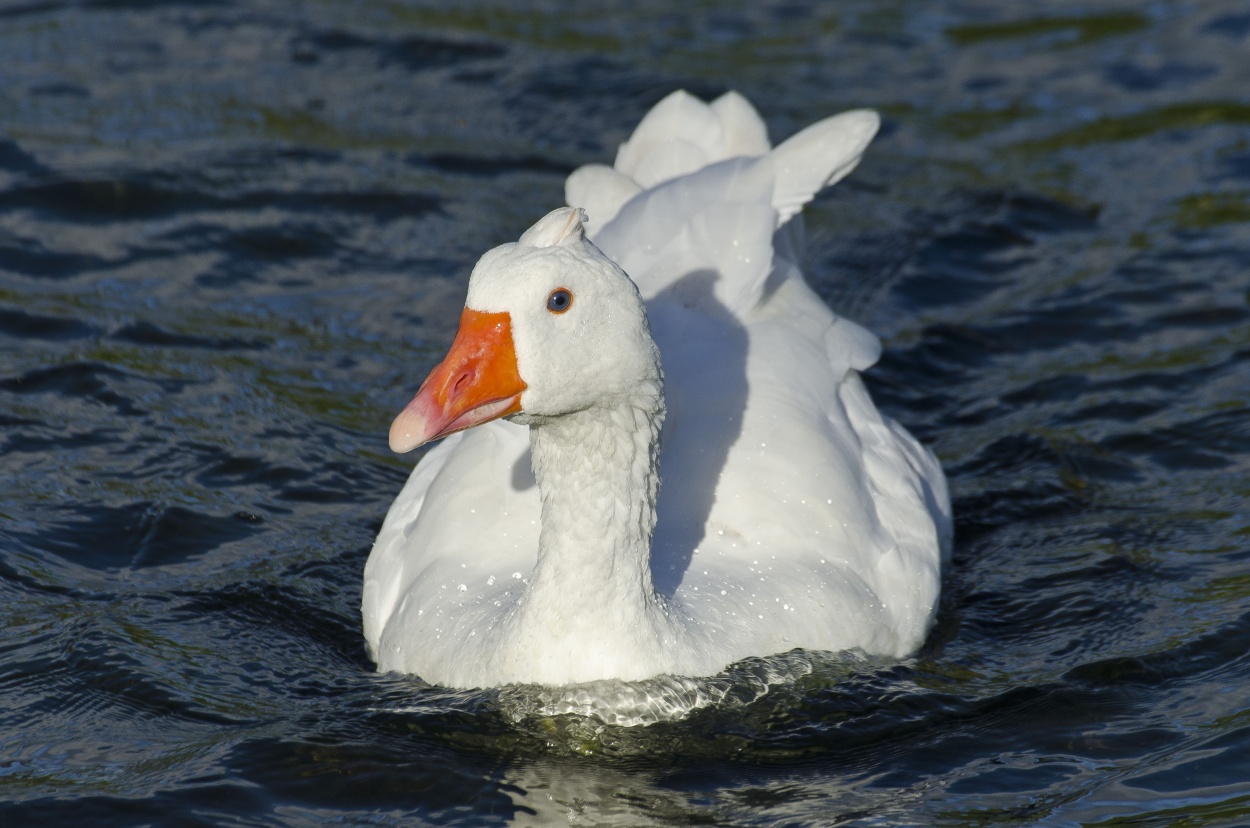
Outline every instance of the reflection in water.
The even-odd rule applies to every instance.
[[[516,810],[509,824],[518,826],[585,825],[630,826],[666,823],[665,815],[677,816],[686,809],[686,796],[678,791],[664,791],[656,786],[653,773],[640,773],[634,768],[620,769],[573,760],[552,762],[517,762],[510,767],[501,780],[510,794]]]
[[[906,2],[582,5],[576,15],[518,4],[208,4],[10,3],[0,9],[0,488],[0,686],[0,824],[13,825],[607,824],[1236,824],[1245,821],[1250,681],[1247,557],[1250,175],[1246,8],[1236,0],[1148,5],[1079,0],[1059,10],[1019,1],[958,7]],[[758,103],[775,136],[854,105],[882,108],[884,129],[855,176],[809,207],[806,275],[837,312],[883,335],[887,349],[865,379],[880,407],[936,448],[953,484],[957,544],[938,625],[925,652],[903,664],[762,661],[704,683],[629,688],[645,726],[621,727],[596,717],[576,691],[450,692],[373,671],[360,638],[360,573],[380,520],[411,466],[385,451],[386,424],[452,337],[472,262],[558,204],[568,170],[608,159],[642,112],[677,86],[709,98],[734,86]],[[674,587],[702,523],[662,514],[679,543],[656,583]],[[741,377],[719,377],[727,445],[740,422]],[[715,274],[692,274],[682,287],[697,301]],[[726,329],[725,348],[746,349],[739,332]]]

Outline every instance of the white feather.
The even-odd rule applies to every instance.
[[[770,151],[760,117],[732,92],[709,105],[678,92],[657,105],[618,152],[615,169],[593,166],[570,175],[568,194],[591,211],[591,243],[582,241],[576,213],[559,210],[539,223],[529,241],[556,239],[556,247],[505,246],[485,255],[470,283],[470,304],[480,311],[510,312],[521,376],[528,384],[517,419],[535,428],[497,420],[446,440],[425,455],[390,510],[366,567],[363,606],[366,640],[381,669],[406,671],[456,687],[517,682],[560,684],[672,674],[705,676],[737,660],[801,648],[901,657],[918,650],[933,621],[952,526],[945,480],[934,456],[875,408],[858,375],[880,356],[877,337],[823,305],[798,272],[793,215],[817,192],[855,167],[878,124],[872,112],[849,113],[822,121]],[[554,284],[575,288],[572,310],[554,323],[538,300]],[[661,420],[658,500],[648,453]],[[667,418],[658,402],[657,346],[662,358]],[[542,499],[530,468],[532,450],[544,484]],[[607,259],[624,267],[637,289]]]

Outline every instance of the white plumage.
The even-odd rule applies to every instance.
[[[638,680],[660,675],[708,676],[741,659],[801,648],[901,657],[918,650],[933,620],[952,525],[944,476],[933,456],[898,425],[878,413],[858,376],[881,352],[876,336],[831,312],[805,284],[798,268],[800,208],[824,187],[852,171],[878,127],[875,113],[855,110],[821,121],[771,150],[761,118],[744,98],[732,92],[708,105],[680,91],[659,102],[620,149],[614,167],[586,166],[569,176],[565,195],[591,218],[583,229],[580,209],[555,210],[520,239],[485,254],[470,279],[462,337],[472,325],[506,339],[515,371],[503,392],[488,388],[453,412],[446,398],[487,379],[460,341],[392,428],[392,446],[402,451],[462,426],[425,455],[391,508],[366,567],[363,603],[365,639],[380,669],[414,673],[433,683],[466,688],[521,683],[561,685],[607,679]],[[558,309],[557,290],[568,290],[572,306]]]

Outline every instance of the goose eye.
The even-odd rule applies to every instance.
[[[557,288],[550,293],[547,300],[547,309],[551,312],[557,314],[561,314],[565,312],[570,308],[573,301],[573,295],[567,288]]]

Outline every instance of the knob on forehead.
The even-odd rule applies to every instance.
[[[523,246],[538,247],[549,247],[578,243],[584,238],[583,224],[588,221],[585,211],[578,207],[564,207],[552,211],[537,222],[519,238],[518,244]]]

